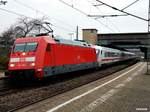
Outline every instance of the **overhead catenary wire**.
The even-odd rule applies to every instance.
[[[5,12],[19,16],[24,17],[35,19],[35,18],[30,17],[17,12],[11,11],[6,9],[0,8],[0,10],[5,11]],[[35,11],[37,11],[44,14],[42,15],[46,15],[44,13],[29,6],[23,3],[19,2],[17,1],[19,0],[13,0],[17,2],[15,3],[19,3],[19,4],[31,9]],[[62,30],[74,32],[76,31],[71,31],[71,30],[57,25],[52,25],[55,27],[59,28],[60,29],[64,29]],[[99,21],[100,25],[101,24],[106,27],[108,28],[106,29],[112,30],[110,31],[114,31],[106,25]],[[77,9],[75,10],[77,10],[81,13],[82,12],[82,14],[86,15],[87,17],[87,14],[79,10]],[[60,20],[56,20],[63,23],[65,23]],[[96,20],[97,21],[98,23],[98,20]],[[55,19],[56,19],[56,18],[55,17]]]
[[[22,17],[26,17],[31,19],[35,19],[35,18],[24,15],[17,12],[11,11],[6,9],[0,8],[0,10],[8,13],[11,14]],[[65,31],[74,32],[76,32],[69,29],[56,25],[52,24],[50,24],[54,27],[56,27]]]
[[[59,0],[59,1],[68,6],[74,9],[79,12],[88,17],[88,14],[75,7],[72,5],[71,5],[68,3],[62,0]],[[94,20],[95,20],[102,25],[108,29],[114,32],[114,30],[100,21],[94,18]]]
[[[88,14],[80,10],[72,5],[71,5],[66,2],[62,0],[58,0],[61,2],[66,5],[70,7],[83,14],[87,16]]]
[[[111,25],[112,23],[113,28],[114,26],[115,28],[119,33],[120,31],[120,29],[112,22],[107,18],[106,17],[107,22],[108,20]],[[85,0],[92,5],[101,13],[103,13],[101,11],[97,6],[93,4],[94,3],[89,0]],[[98,20],[98,18],[94,18],[97,20]],[[101,5],[102,5],[102,4],[101,3]]]
[[[115,15],[87,15],[90,17],[96,17],[100,18],[111,17],[126,16],[129,16],[127,14],[123,14],[117,15],[113,14]]]
[[[120,10],[124,10],[135,4],[135,3],[139,1],[140,0],[135,0],[135,1],[128,5],[122,9]]]
[[[106,25],[99,20],[95,18],[96,21],[104,26],[110,30],[114,32],[116,32],[114,30],[107,25]]]
[[[71,28],[75,27],[74,26],[61,20],[57,18],[51,17],[44,12],[40,10],[34,8],[24,3],[19,1],[20,0],[14,0],[16,3],[31,10],[35,11],[37,14],[37,12],[45,16],[49,17],[49,19],[52,19],[58,22],[67,26]]]
[[[0,8],[1,11],[4,11],[11,14],[19,16],[26,17],[28,16],[26,16],[17,12],[11,11],[6,9]],[[28,17],[28,18],[32,18],[30,17]]]
[[[96,17],[103,18],[108,17],[112,17],[125,16],[129,16],[126,14],[119,14],[121,15],[116,14],[112,14],[110,15],[87,15],[90,17]],[[93,6],[99,10],[101,12],[98,8],[97,6],[100,6],[104,4],[98,5],[94,5],[93,2],[89,1],[91,0],[85,0],[88,2]]]
[[[101,3],[106,6],[112,8],[114,10],[116,10],[123,13],[127,14],[131,16],[139,19],[145,21],[149,21],[146,19],[141,17],[130,13],[123,10],[121,10],[115,7],[103,2],[99,0],[95,0],[100,3]]]

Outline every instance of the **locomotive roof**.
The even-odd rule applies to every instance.
[[[45,36],[42,36],[38,37],[32,37],[20,38],[16,39],[15,43],[19,43],[30,42],[41,42],[39,41],[44,40],[51,43],[56,43],[51,37]]]
[[[60,38],[62,39],[58,38],[53,39],[58,43],[63,44],[73,45],[87,47],[91,47],[91,45],[85,42],[73,40],[64,39]]]
[[[85,42],[75,40],[71,40],[59,38],[53,38],[49,36],[41,36],[37,37],[32,37],[20,38],[16,39],[15,43],[19,43],[30,42],[39,42],[40,40],[44,40],[50,43],[54,43],[55,45],[55,43],[64,44],[71,45],[80,46],[87,47],[91,47],[91,45]]]

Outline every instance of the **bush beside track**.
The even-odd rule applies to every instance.
[[[7,69],[8,61],[9,60],[8,56],[1,56],[0,59],[0,71],[3,71]]]
[[[10,54],[8,52],[10,51],[5,49],[0,48],[0,71],[4,71],[7,70],[9,58],[8,54]]]

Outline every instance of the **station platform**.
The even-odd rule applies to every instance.
[[[55,96],[44,101],[42,101],[33,105],[31,105],[26,108],[18,110],[17,112],[149,112],[150,110],[150,75],[146,75],[146,63],[142,62],[140,62],[123,70],[106,77],[102,78],[98,80],[88,84],[72,90],[62,94]]]

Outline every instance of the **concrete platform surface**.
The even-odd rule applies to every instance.
[[[145,75],[146,69],[146,63],[141,62],[134,65],[116,73],[93,82],[75,89],[59,95],[46,100],[19,110],[16,112],[150,112],[150,75]]]

